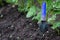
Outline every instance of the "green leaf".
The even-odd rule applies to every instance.
[[[25,9],[24,3],[25,5],[24,0],[19,0],[18,3],[18,10],[19,12],[23,12]]]
[[[56,0],[55,5],[53,5],[57,8],[60,8],[60,0]]]
[[[53,1],[51,0],[46,0],[46,4],[47,8],[46,7],[47,10],[47,14],[53,7]]]
[[[23,7],[25,7],[25,11],[28,11],[31,6],[33,6],[33,1],[35,0],[28,0],[25,2],[25,6]]]
[[[54,12],[54,14],[60,14],[60,11],[56,11],[58,12]]]
[[[37,7],[34,6],[30,7],[30,8],[26,16],[26,18],[29,18],[35,15],[36,15],[36,8]]]
[[[55,15],[51,15],[53,16],[49,18],[48,19],[47,21],[52,24],[53,24],[56,19],[56,14]]]
[[[53,29],[57,29],[57,27],[60,27],[60,22],[55,22],[51,28]]]
[[[37,15],[32,18],[32,20],[36,20],[40,21],[41,19],[41,10]]]
[[[42,0],[37,0],[37,1],[41,6],[43,1]]]
[[[18,10],[19,12],[23,12],[25,9],[21,7],[18,7]]]
[[[12,4],[16,4],[17,5],[18,4],[18,0],[6,0],[6,2]]]
[[[18,7],[18,11],[20,12],[25,11],[23,12],[29,11],[29,9],[32,5],[33,7],[33,0],[19,0]]]

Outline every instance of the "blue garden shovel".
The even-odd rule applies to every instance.
[[[46,3],[45,0],[42,4],[42,8],[41,6],[42,10],[41,21],[41,23],[39,23],[39,27],[41,32],[44,33],[48,30],[49,25],[46,20]]]

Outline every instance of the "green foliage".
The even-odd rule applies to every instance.
[[[19,0],[18,5],[18,11],[21,12],[25,10],[25,8],[24,3],[25,5],[24,0]]]
[[[37,0],[37,1],[40,5],[40,7],[43,1],[41,0]]]
[[[30,7],[30,8],[26,16],[26,18],[29,18],[36,15],[36,8],[37,7],[34,6]]]
[[[40,21],[41,19],[41,11],[38,7],[34,6],[31,6],[26,16],[26,18],[28,18],[32,17],[32,20],[35,20]]]
[[[40,11],[37,15],[32,18],[32,20],[36,20],[40,21],[41,19],[41,13]]]
[[[18,0],[6,0],[7,3],[13,4],[17,5],[18,4]]]
[[[29,9],[33,4],[33,0],[19,0],[18,7],[18,11],[22,12],[22,11],[26,12],[24,11],[29,11]]]
[[[46,5],[47,3],[46,7],[47,5],[47,13],[53,8],[52,4],[53,6],[53,1],[51,0],[46,0]]]
[[[60,22],[55,22],[53,25],[52,29],[58,29],[56,28],[60,27]]]
[[[41,14],[41,10],[40,9],[42,8],[38,8],[38,10],[36,5],[36,9],[40,12],[35,11],[37,12],[37,14],[35,13],[33,13],[34,9],[31,8],[28,12],[29,12],[27,16],[29,16],[31,13],[32,12],[32,14],[36,14],[37,15],[36,16],[33,15],[29,17],[35,16],[32,18],[32,20],[38,20],[38,22],[42,19],[40,17],[42,16],[38,14]],[[48,17],[49,12],[48,14],[48,12],[53,8],[52,4],[52,0],[46,0],[47,6],[47,19]],[[37,0],[37,3],[41,4],[40,5],[41,7],[42,1],[43,0]],[[29,11],[32,10],[33,10],[33,11]]]
[[[48,19],[47,21],[52,24],[54,23],[54,20],[56,20],[56,13],[55,15],[51,15],[53,16],[49,18]]]
[[[34,0],[27,0],[27,2],[25,2],[26,6],[25,4],[26,9],[31,8],[29,7],[33,6],[34,2],[33,4]]]
[[[56,0],[55,6],[56,8],[60,8],[60,0]]]
[[[54,9],[52,9],[56,11],[52,11],[51,15],[53,16],[47,19],[51,21],[49,22],[53,24],[52,29],[58,29],[56,28],[60,27],[60,21],[58,22],[55,21],[57,16],[55,15],[60,14],[60,1],[54,1],[56,2],[52,4],[55,4],[53,5]]]

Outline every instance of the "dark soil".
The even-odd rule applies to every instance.
[[[9,6],[5,6],[7,7],[2,7],[4,8],[2,12],[0,12],[4,15],[3,18],[0,18],[0,40],[60,40],[60,36],[57,36],[54,31],[52,31],[49,27],[49,32],[44,34],[46,35],[43,37],[41,32],[40,31],[38,26],[36,22],[34,22],[30,19],[27,19],[24,14],[26,13],[22,13],[18,12],[16,7],[14,8],[13,8]],[[1,10],[0,9],[0,11],[1,11]]]

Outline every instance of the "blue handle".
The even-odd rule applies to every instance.
[[[43,2],[42,5],[42,16],[41,14],[42,18],[41,16],[42,20],[46,20],[46,2]]]

